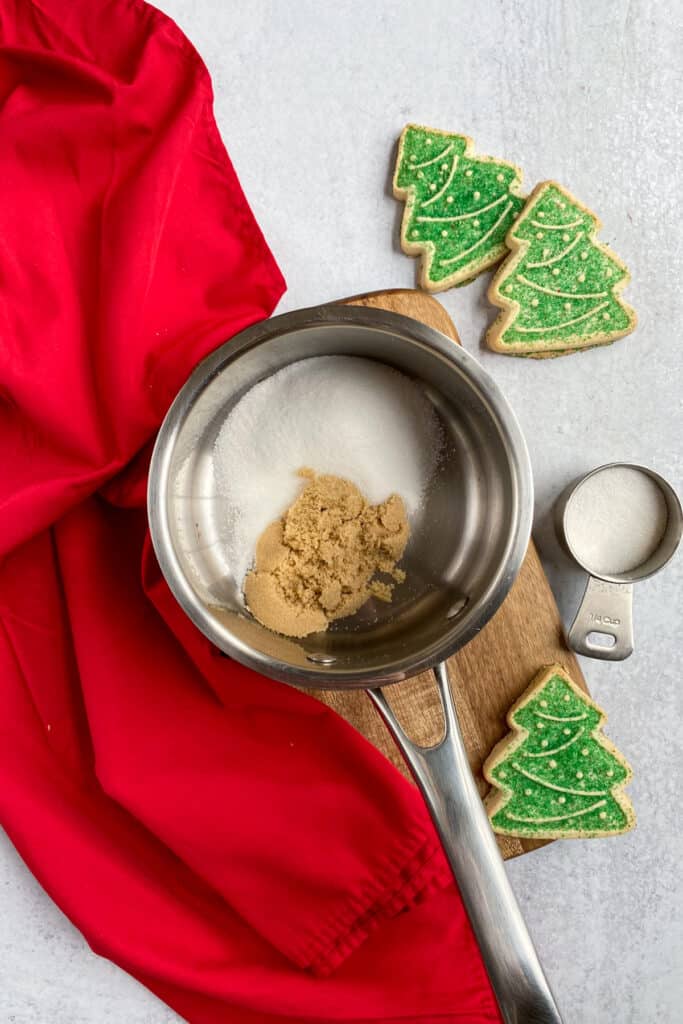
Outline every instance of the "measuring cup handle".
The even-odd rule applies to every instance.
[[[445,735],[437,745],[427,748],[416,745],[404,733],[380,688],[368,692],[403,754],[422,793],[441,840],[474,932],[505,1024],[562,1024],[561,1018],[509,882],[496,841],[470,769],[450,689],[446,667],[442,664],[434,670],[441,697],[445,720]]]
[[[568,634],[568,645],[578,653],[590,657],[613,661],[619,661],[628,658],[633,651],[632,594],[632,585],[612,583],[589,577],[582,601]],[[591,638],[594,633],[614,638],[614,643],[610,646],[594,642]]]

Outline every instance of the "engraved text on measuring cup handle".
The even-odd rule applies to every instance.
[[[582,601],[568,635],[568,641],[571,648],[580,654],[606,660],[619,661],[629,657],[633,650],[632,603],[632,584],[616,584],[589,577]]]

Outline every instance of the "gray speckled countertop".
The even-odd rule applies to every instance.
[[[414,262],[399,252],[395,240],[400,210],[387,188],[394,140],[409,119],[471,134],[480,152],[498,155],[523,166],[526,185],[556,177],[603,218],[602,237],[632,269],[633,281],[626,294],[641,319],[637,334],[602,351],[538,363],[502,357],[482,349],[482,331],[493,313],[485,298],[486,279],[440,296],[468,348],[500,382],[521,419],[529,443],[536,482],[536,537],[565,621],[575,607],[583,581],[558,552],[548,520],[553,500],[566,483],[585,470],[613,459],[642,462],[658,470],[681,491],[682,264],[680,195],[683,184],[680,47],[683,7],[654,0],[490,0],[296,1],[159,0],[199,48],[214,78],[217,120],[249,200],[290,285],[280,311],[363,291],[414,284]],[[683,925],[678,804],[681,766],[680,600],[683,556],[635,592],[636,653],[624,664],[584,663],[592,692],[609,713],[608,734],[631,761],[636,775],[630,790],[640,820],[636,832],[609,840],[560,842],[509,864],[509,873],[568,1024],[672,1024],[681,1020]],[[179,1019],[115,966],[97,958],[30,876],[5,837],[0,835],[0,1021],[15,1024],[161,1024]]]

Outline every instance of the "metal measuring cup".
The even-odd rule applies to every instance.
[[[642,466],[626,463],[611,463],[595,469],[570,486],[561,496],[556,506],[555,522],[559,540],[569,555],[589,576],[584,595],[568,635],[569,646],[578,653],[591,657],[619,662],[630,656],[633,650],[632,585],[653,575],[671,559],[678,546],[683,529],[683,514],[679,500],[673,488],[658,474]],[[652,547],[644,557],[636,558],[637,564],[618,571],[616,565],[596,567],[587,554],[572,520],[571,509],[583,486],[594,477],[617,468],[631,470],[645,475],[656,485],[666,506],[666,522],[658,539],[653,539]]]

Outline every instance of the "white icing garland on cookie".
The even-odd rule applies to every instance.
[[[439,266],[447,266],[462,259],[463,257],[468,255],[485,242],[495,231],[508,214],[512,207],[512,203],[508,203],[500,217],[486,233],[476,242],[471,246],[459,253],[458,256],[448,259],[439,261]]]
[[[534,289],[555,297],[559,297],[577,299],[602,298],[609,294],[605,291],[588,293],[571,293],[550,289],[534,282],[527,278],[523,275],[519,273],[518,278],[520,282]]]

